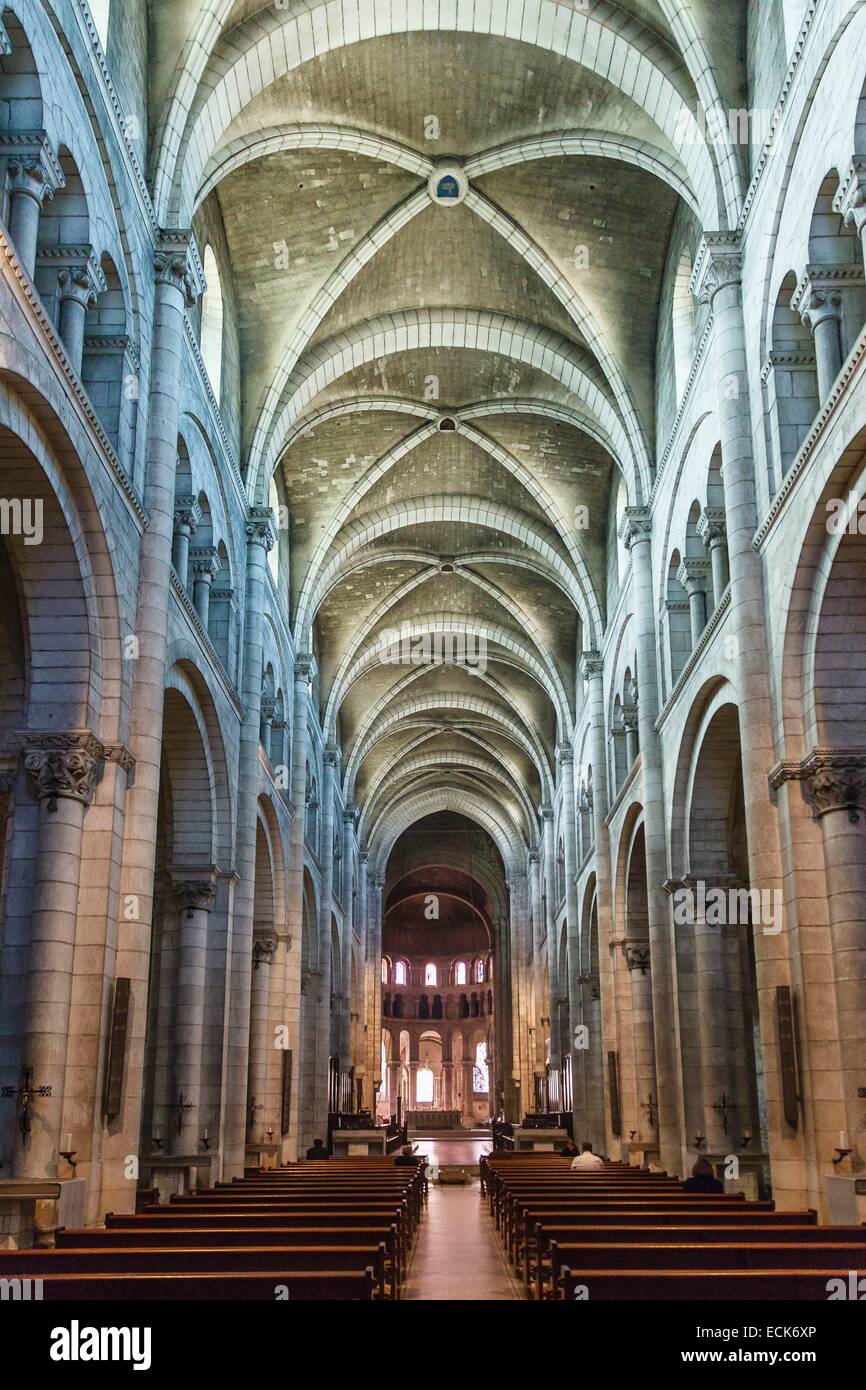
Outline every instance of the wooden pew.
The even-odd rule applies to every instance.
[[[44,1276],[43,1287],[45,1301],[77,1300],[94,1300],[107,1303],[120,1300],[147,1301],[191,1300],[276,1301],[280,1292],[289,1301],[372,1301],[376,1282],[371,1267],[363,1271],[311,1271],[282,1273],[278,1270],[255,1272],[172,1274],[149,1273],[49,1274]]]
[[[827,1301],[829,1280],[841,1277],[836,1269],[743,1270],[709,1271],[699,1268],[684,1271],[592,1271],[584,1277],[563,1266],[558,1289],[560,1300],[574,1301],[577,1287],[586,1285],[590,1301],[743,1301],[774,1300],[787,1302],[808,1301]],[[862,1266],[856,1273],[863,1278]]]

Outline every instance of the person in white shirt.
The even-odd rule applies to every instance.
[[[603,1159],[592,1152],[592,1144],[585,1141],[582,1145],[582,1152],[572,1161],[571,1168],[572,1171],[587,1171],[600,1169],[604,1167]]]

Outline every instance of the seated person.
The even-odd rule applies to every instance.
[[[600,1170],[605,1166],[602,1158],[594,1154],[592,1150],[592,1144],[588,1142],[582,1142],[581,1152],[573,1161],[571,1165],[571,1171],[583,1171]]]
[[[407,1144],[402,1146],[400,1153],[394,1160],[395,1166],[416,1166],[420,1160],[415,1157],[415,1150],[411,1144]]]
[[[313,1145],[306,1152],[306,1159],[329,1159],[330,1155],[321,1138],[315,1138]]]
[[[705,1156],[699,1156],[692,1169],[692,1176],[683,1182],[682,1190],[687,1192],[706,1193],[724,1193],[723,1183],[715,1175],[711,1163]]]
[[[572,1157],[573,1158],[579,1156],[579,1151],[573,1139],[568,1137],[560,1151],[560,1156]]]

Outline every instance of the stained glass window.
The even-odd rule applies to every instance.
[[[477,1043],[475,1063],[473,1070],[473,1091],[477,1094],[489,1094],[489,1072],[487,1058],[487,1046],[485,1041]]]
[[[465,985],[467,981],[466,976],[466,963],[462,961],[457,961],[455,968],[455,985]]]
[[[431,963],[428,963],[425,968],[425,986],[436,986],[437,982],[437,970],[435,964]]]
[[[406,967],[403,961],[397,961],[394,967],[394,983],[397,985],[406,985]]]
[[[482,959],[480,959],[476,962],[475,969],[475,982],[483,982],[484,978],[484,963]]]

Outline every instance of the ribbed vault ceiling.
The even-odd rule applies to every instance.
[[[152,161],[158,212],[165,221],[171,208],[223,224],[239,321],[242,451],[251,500],[266,498],[272,471],[291,517],[289,597],[296,647],[315,649],[326,734],[340,741],[345,792],[362,807],[365,834],[437,790],[487,808],[504,844],[536,839],[535,812],[549,794],[555,748],[571,734],[581,650],[598,644],[605,615],[610,514],[621,477],[634,504],[651,486],[658,308],[671,231],[680,198],[722,228],[738,213],[744,187],[737,155],[678,145],[659,102],[741,104],[745,0],[658,0],[593,5],[587,29],[578,9],[548,6],[580,38],[582,62],[541,18],[537,37],[471,32],[479,17],[449,23],[388,21],[395,31],[341,45],[337,6],[277,10],[248,0],[160,0],[152,5]],[[483,669],[397,664],[380,659],[389,632],[482,638]],[[459,207],[441,208],[427,196],[427,174],[446,156],[462,162],[470,191]],[[306,54],[290,52],[297,33]]]

